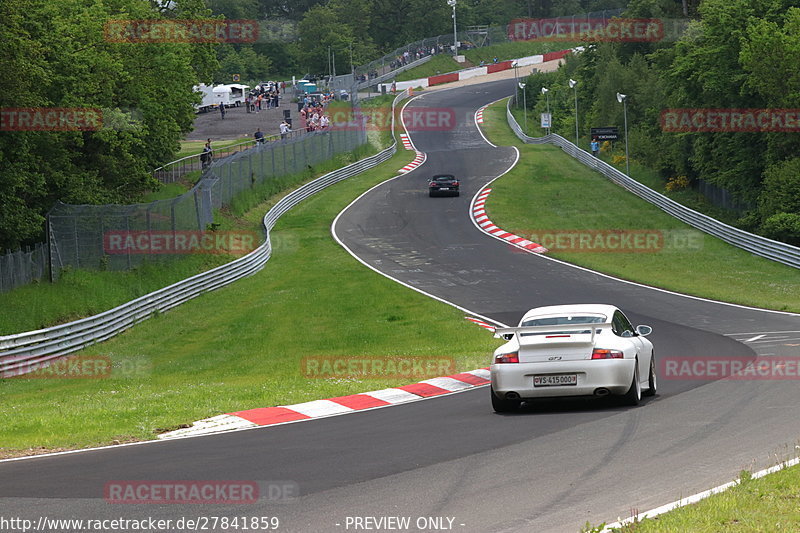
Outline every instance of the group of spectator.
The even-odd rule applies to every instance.
[[[407,65],[412,62],[427,56],[439,54],[447,52],[452,52],[452,45],[436,44],[429,47],[420,46],[415,50],[407,50],[397,56],[389,65],[390,70],[395,70]],[[357,76],[358,81],[364,82],[377,77],[380,75],[377,70],[371,70],[366,73]],[[463,42],[461,48],[469,48],[468,44]]]
[[[247,95],[246,100],[247,112],[259,112],[263,109],[278,108],[280,104],[281,92],[285,90],[285,82],[279,82],[270,81],[264,82],[258,85]]]
[[[310,132],[322,130],[326,130],[330,125],[330,119],[324,112],[323,104],[326,104],[328,100],[322,101],[315,100],[305,104],[299,113],[301,118],[304,122],[306,131]]]
[[[299,114],[306,132],[325,130],[330,127],[330,118],[325,113],[325,108],[330,101],[336,99],[333,91],[314,94],[306,94],[299,98]],[[247,112],[258,112],[263,109],[279,108],[281,93],[285,93],[285,82],[264,82],[255,87],[246,97]],[[211,145],[211,139],[208,139],[200,155],[203,170],[207,168],[213,163],[213,151]],[[292,131],[291,119],[284,119],[279,125],[280,138],[285,140]],[[266,144],[267,138],[259,127],[253,135],[254,140],[259,144]],[[220,106],[223,119],[224,117],[224,106]],[[346,99],[344,94],[341,98]]]
[[[390,66],[392,70],[399,68],[429,55],[435,55],[438,53],[442,53],[446,51],[446,47],[443,45],[434,45],[429,49],[426,47],[420,47],[413,51],[406,50],[401,54],[397,56],[395,60],[390,63]]]

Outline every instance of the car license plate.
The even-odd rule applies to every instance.
[[[440,187],[439,190],[449,190],[449,188],[447,187]]]
[[[564,374],[560,375],[538,375],[534,376],[534,387],[555,386],[573,386],[577,385],[577,374]]]

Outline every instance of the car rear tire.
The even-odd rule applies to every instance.
[[[518,409],[521,402],[518,400],[512,400],[502,399],[497,396],[494,391],[490,385],[490,391],[492,403],[492,406],[495,412],[500,413],[505,413],[512,412]]]
[[[655,362],[654,355],[651,353],[650,367],[648,381],[649,386],[648,390],[643,392],[643,396],[651,397],[656,395],[657,389],[657,380]]]
[[[635,363],[634,374],[631,386],[626,394],[622,398],[624,405],[634,406],[638,405],[642,396],[641,384],[639,379],[638,360],[636,358]]]

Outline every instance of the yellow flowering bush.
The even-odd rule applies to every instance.
[[[685,176],[682,175],[671,178],[667,181],[666,188],[667,191],[676,191],[686,189],[690,184],[689,179]]]

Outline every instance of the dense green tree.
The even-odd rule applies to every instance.
[[[62,0],[58,2],[7,0],[0,7],[4,23],[0,28],[0,70],[3,86],[0,107],[74,108],[97,109],[103,114],[99,127],[89,131],[20,131],[9,125],[0,137],[0,248],[10,248],[43,238],[43,217],[56,200],[77,203],[128,202],[137,199],[143,191],[154,186],[148,171],[171,156],[177,149],[179,139],[191,129],[194,117],[192,85],[201,77],[210,77],[214,63],[212,45],[180,43],[141,43],[113,42],[104,35],[104,23],[110,19],[198,18],[209,15],[201,1],[187,0],[160,15],[149,4],[135,0]]]

